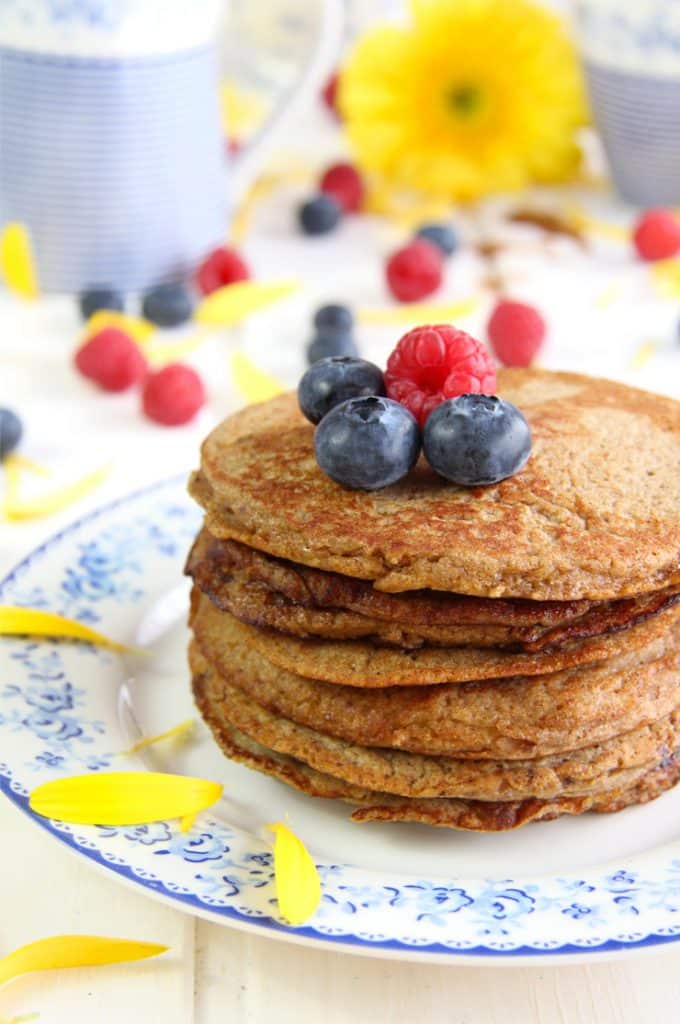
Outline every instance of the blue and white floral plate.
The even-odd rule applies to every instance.
[[[155,735],[193,714],[186,667],[184,611],[187,595],[180,572],[200,515],[184,495],[184,480],[173,480],[129,496],[75,523],[27,557],[0,586],[0,603],[41,607],[76,617],[123,641],[148,643],[152,656],[132,658],[78,644],[5,639],[0,642],[0,786],[12,802],[75,852],[144,892],[214,921],[292,941],[359,953],[419,960],[490,963],[590,958],[674,942],[680,938],[680,788],[649,805],[614,815],[565,819],[498,836],[482,836],[410,825],[352,824],[344,804],[310,799],[273,780],[226,761],[201,723],[188,744],[158,744],[144,760],[123,755],[140,732]],[[200,817],[189,834],[181,834],[174,822],[127,828],[70,826],[31,815],[26,796],[38,784],[61,775],[145,767],[209,777],[225,783],[221,804]],[[283,818],[301,836],[315,857],[322,878],[323,900],[314,918],[301,928],[290,929],[278,918],[273,882],[271,849],[263,825]]]

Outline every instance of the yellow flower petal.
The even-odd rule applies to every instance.
[[[227,80],[222,85],[220,93],[220,100],[223,128],[228,138],[239,138],[245,135],[250,135],[263,120],[266,110],[261,96],[256,92],[246,90],[239,86],[232,80]]]
[[[664,298],[675,299],[680,298],[680,259],[665,259],[653,263],[650,267],[650,273],[651,281],[658,295]]]
[[[285,389],[273,376],[261,370],[242,352],[234,352],[231,357],[231,367],[232,379],[234,386],[248,403],[253,403],[265,401],[282,393]]]
[[[209,295],[197,306],[194,316],[198,323],[213,326],[230,326],[265,307],[290,295],[301,287],[295,278],[270,282],[243,281],[231,284],[217,290]]]
[[[0,234],[0,272],[8,288],[24,298],[33,299],[37,297],[39,293],[30,238],[27,228],[22,224],[15,221],[6,225]]]
[[[125,756],[134,754],[141,750],[155,744],[169,739],[182,740],[188,737],[189,733],[193,730],[195,722],[193,718],[188,718],[177,725],[159,734],[149,737],[144,737],[133,744],[129,749],[124,752]]]
[[[20,976],[30,972],[72,967],[95,966],[141,960],[156,956],[167,951],[168,947],[154,943],[87,935],[61,935],[39,940],[18,948],[0,960],[0,987]]]
[[[366,324],[390,324],[411,323],[415,325],[422,323],[438,323],[457,320],[473,312],[479,306],[479,299],[472,297],[451,303],[429,304],[414,303],[391,307],[378,307],[361,309],[358,314],[359,321]]]
[[[14,635],[37,636],[83,640],[94,645],[106,647],[118,651],[128,651],[132,649],[119,643],[78,621],[46,611],[16,606],[0,606],[0,635]]]
[[[640,345],[636,351],[631,361],[630,365],[632,369],[641,369],[652,359],[656,351],[657,347],[654,343],[648,341]]]
[[[86,322],[83,333],[83,339],[91,336],[108,327],[115,327],[128,334],[143,347],[145,342],[157,331],[156,325],[142,318],[128,315],[122,312],[106,310],[98,310]]]
[[[112,772],[62,778],[41,785],[30,794],[30,806],[38,814],[63,821],[78,824],[131,825],[194,815],[212,805],[221,797],[223,786],[208,780],[162,773],[146,772]]]
[[[21,469],[15,460],[5,466],[7,481],[4,508],[5,517],[11,520],[22,520],[46,516],[62,510],[77,502],[101,484],[110,471],[110,466],[103,467],[72,483],[37,496],[22,498],[20,493]]]
[[[173,342],[161,343],[157,341],[149,341],[142,347],[149,362],[154,368],[163,366],[167,364],[184,358],[192,353],[205,343],[210,334],[206,331],[201,331],[179,339]]]
[[[301,840],[284,823],[274,823],[267,826],[275,835],[274,850],[274,863],[277,897],[280,913],[293,927],[302,924],[314,914],[320,902],[321,896],[321,888],[318,873],[312,858]]]
[[[48,467],[15,452],[5,457],[3,465],[6,469],[8,468],[16,474],[21,471],[26,471],[42,477],[50,477],[51,471]]]

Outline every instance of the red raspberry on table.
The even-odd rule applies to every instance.
[[[221,246],[210,253],[199,267],[196,279],[199,290],[204,295],[208,295],[220,288],[239,281],[247,280],[251,277],[250,270],[247,264],[235,249]]]
[[[117,328],[110,327],[97,332],[86,341],[76,353],[74,361],[78,371],[105,391],[116,392],[124,391],[142,379],[147,371],[146,361],[137,345],[130,335]]]
[[[546,332],[546,324],[540,312],[532,306],[521,302],[501,299],[493,310],[487,325],[487,335],[493,351],[502,364],[512,367],[525,367],[529,366],[542,346]]]
[[[416,327],[402,337],[388,360],[384,377],[387,396],[405,405],[423,427],[433,409],[447,399],[463,394],[478,393],[493,395],[496,389],[496,374],[491,358],[481,343],[465,332],[447,324]]]
[[[416,239],[395,252],[389,259],[386,266],[386,276],[389,289],[395,298],[403,302],[415,301],[425,297],[435,291],[442,284],[443,258],[441,251],[433,244],[423,239]]]
[[[644,260],[651,261],[673,257],[680,251],[680,222],[672,211],[664,209],[651,209],[643,213],[635,224],[633,235],[633,242],[639,256]]]
[[[158,372],[148,375],[142,395],[143,411],[148,417],[158,423],[168,426],[182,425],[190,421],[204,404],[205,400],[204,386],[198,374],[189,366],[177,363],[166,366]]]
[[[324,193],[333,197],[342,207],[347,212],[356,212],[360,210],[364,196],[364,185],[362,177],[354,166],[348,163],[338,163],[329,167],[322,176],[320,183],[320,190]]]

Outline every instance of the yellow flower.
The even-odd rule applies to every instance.
[[[567,179],[578,167],[580,152],[574,138],[575,130],[586,121],[586,106],[578,64],[560,18],[527,0],[411,0],[412,23],[404,27],[379,27],[362,37],[342,73],[339,98],[350,143],[363,169],[382,174],[394,184],[417,188],[457,200],[471,200],[491,192],[519,189],[532,181],[546,182]]]

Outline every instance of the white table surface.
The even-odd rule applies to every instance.
[[[225,1021],[294,1024],[432,1021],[477,1024],[644,1024],[674,1018],[680,986],[680,948],[630,954],[611,964],[594,958],[582,966],[481,968],[425,966],[304,949],[196,920],[103,876],[37,829],[4,799],[0,803],[0,954],[37,937],[66,932],[97,933],[160,941],[172,947],[164,958],[136,965],[66,971],[21,979],[0,994],[0,1017],[39,1011],[41,1024],[121,1023],[208,1024]],[[40,541],[80,513],[149,480],[190,468],[196,462],[198,443],[212,422],[238,403],[228,378],[225,351],[239,344],[262,366],[293,386],[300,372],[310,310],[322,300],[341,299],[361,306],[387,303],[381,275],[383,255],[404,236],[393,224],[356,217],[331,238],[303,241],[293,229],[291,209],[299,190],[285,186],[259,209],[245,248],[261,278],[299,272],[306,285],[303,294],[225,337],[215,336],[193,359],[210,384],[210,407],[189,427],[166,431],[141,419],[135,395],[101,396],[74,374],[69,363],[79,325],[71,300],[49,298],[31,306],[0,295],[0,403],[16,407],[27,425],[23,453],[56,467],[56,480],[111,461],[112,473],[104,485],[76,507],[47,519],[18,524],[0,521],[0,575]],[[648,388],[680,395],[680,349],[676,340],[678,301],[660,299],[649,285],[648,273],[621,244],[599,241],[585,254],[567,240],[545,243],[533,229],[514,228],[511,248],[500,259],[515,294],[540,304],[551,322],[543,365],[607,374]],[[440,298],[464,297],[479,291],[480,263],[469,252],[453,260]],[[381,363],[404,327],[359,329],[363,352]],[[460,324],[479,332],[490,303],[487,294],[476,312]],[[593,208],[626,219],[607,197],[587,199]],[[656,348],[645,366],[636,366],[635,353],[649,340]]]

